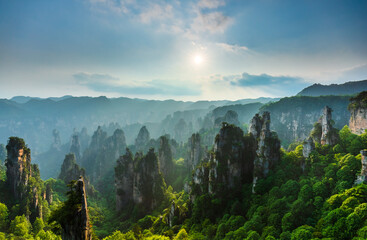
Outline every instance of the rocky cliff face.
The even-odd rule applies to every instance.
[[[31,162],[30,149],[26,147],[24,140],[16,137],[11,137],[6,147],[7,151],[7,158],[6,162],[7,172],[6,171],[7,177],[7,183],[10,188],[13,195],[15,199],[21,200],[26,193],[25,188],[27,186],[32,173]]]
[[[315,142],[317,142],[321,144],[322,145],[336,145],[339,139],[338,131],[333,127],[332,118],[332,109],[327,106],[326,105],[323,109],[322,115],[318,121],[314,126],[313,130],[311,132],[311,136]]]
[[[309,157],[310,153],[314,150],[315,150],[315,144],[312,138],[310,137],[306,139],[303,143],[303,155],[305,158]]]
[[[263,178],[267,176],[270,169],[272,169],[280,159],[280,142],[278,138],[276,133],[270,131],[270,112],[263,112],[262,116],[256,115],[251,121],[250,128],[249,126],[251,135],[255,138],[256,146],[256,154],[254,162],[254,166],[253,189],[256,185],[256,183],[259,178]]]
[[[66,155],[62,165],[60,173],[58,178],[64,181],[66,183],[64,184],[69,184],[71,181],[79,179],[81,177],[83,177],[83,180],[86,188],[88,192],[89,195],[93,194],[94,190],[91,185],[88,178],[86,176],[85,170],[82,168],[80,168],[76,161],[75,155],[72,153]]]
[[[311,130],[312,130],[314,123],[318,121],[324,107],[326,105],[332,108],[335,123],[334,127],[340,129],[349,123],[350,115],[347,108],[349,102],[349,97],[345,96],[324,96],[320,97],[297,97],[283,98],[277,102],[268,104],[261,108],[261,111],[267,111],[271,113],[272,120],[271,123],[271,129],[276,132],[284,145],[290,144],[295,141],[302,141],[308,137]]]
[[[72,137],[70,149],[70,153],[73,153],[75,156],[76,161],[79,162],[80,162],[81,156],[81,147],[79,139],[79,136],[76,134],[75,133]]]
[[[86,170],[86,172],[90,178],[91,182],[94,184],[103,179],[109,176],[113,173],[114,166],[117,159],[125,152],[126,146],[126,142],[125,138],[124,133],[121,129],[117,129],[112,136],[108,137],[106,132],[105,132],[99,127],[93,136],[90,146],[86,150],[83,155],[82,161],[82,165]],[[103,186],[95,185],[99,191]]]
[[[61,210],[64,214],[62,219],[58,219],[62,228],[61,234],[63,240],[91,240],[92,238],[87,203],[87,197],[83,177],[80,177],[73,186],[68,199],[64,206]]]
[[[207,192],[214,194],[225,195],[229,190],[236,192],[240,190],[235,187],[242,184],[252,182],[254,165],[255,143],[252,137],[245,137],[242,130],[238,127],[224,123],[215,139],[214,152],[210,154],[209,159],[202,161],[196,169],[193,175],[191,196],[193,200],[197,196]]]
[[[224,123],[215,139],[214,150],[210,155],[209,160],[205,160],[201,162],[194,172],[191,184],[192,187],[191,194],[193,200],[196,196],[207,192],[214,194],[226,194],[229,190],[232,193],[239,191],[238,186],[247,183],[253,183],[254,188],[259,178],[265,178],[268,174],[269,170],[273,168],[280,159],[280,142],[275,133],[270,131],[270,114],[266,112],[261,116],[257,114],[251,121],[249,134],[244,136],[243,131],[238,127]]]
[[[140,130],[136,139],[135,140],[135,146],[137,151],[143,151],[148,143],[150,139],[150,134],[146,127],[147,126],[143,126]]]
[[[34,221],[36,217],[42,218],[43,216],[42,205],[44,200],[42,196],[45,188],[43,182],[40,178],[40,173],[37,165],[31,165],[31,154],[30,150],[26,145],[23,139],[15,137],[10,137],[7,146],[6,145],[7,153],[6,166],[7,184],[12,194],[14,204],[19,203],[20,205],[20,211],[33,221]]]
[[[367,128],[367,91],[364,91],[355,97],[351,99],[348,109],[350,112],[351,116],[349,122],[349,127],[354,134],[360,134],[364,133]]]
[[[222,117],[216,118],[214,122],[215,124],[215,126],[220,127],[220,124],[221,126],[222,122],[227,122],[225,123],[232,124],[238,126],[240,125],[240,123],[238,119],[238,113],[232,110],[228,110],[224,116]]]
[[[56,129],[54,129],[52,133],[53,137],[53,142],[51,146],[51,149],[53,149],[57,151],[60,151],[61,149],[61,140],[59,131]]]
[[[154,149],[150,149],[146,155],[139,153],[136,154],[134,161],[132,161],[132,156],[131,152],[127,150],[127,153],[118,160],[115,170],[115,181],[117,194],[116,199],[116,207],[118,211],[124,209],[129,202],[139,206],[140,211],[147,213],[154,209],[163,200],[164,196],[165,183],[162,175],[159,170],[157,155],[154,153]]]
[[[189,170],[190,171],[194,170],[204,156],[204,150],[202,146],[201,145],[201,138],[199,133],[194,133],[188,140],[189,153],[188,154],[187,167]]]
[[[361,168],[361,172],[359,176],[357,178],[356,183],[359,184],[365,182],[367,182],[367,150],[363,150],[359,153],[361,153],[361,163],[362,167]]]
[[[159,138],[160,144],[158,153],[159,167],[159,168],[165,180],[166,180],[170,185],[174,179],[173,172],[174,174],[174,169],[173,158],[170,143],[169,145],[169,141],[166,136],[162,136]]]
[[[125,154],[117,160],[117,164],[115,168],[115,178],[116,200],[116,210],[118,211],[125,208],[129,204],[133,202],[134,196],[133,192],[134,180],[134,160],[131,151],[127,149]]]

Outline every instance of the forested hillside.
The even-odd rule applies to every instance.
[[[31,164],[31,151],[22,139],[10,138],[6,148],[7,156],[2,152],[0,176],[1,203],[0,214],[0,238],[7,239],[67,239],[71,235],[90,236],[94,239],[306,239],[365,239],[367,235],[367,210],[366,159],[367,134],[354,135],[346,125],[337,131],[331,109],[324,107],[309,134],[308,141],[291,144],[287,151],[280,148],[279,133],[270,131],[273,119],[271,112],[264,111],[261,115],[256,114],[246,128],[246,134],[240,127],[223,122],[217,130],[212,151],[202,141],[206,136],[194,133],[184,145],[179,144],[168,136],[153,139],[146,128],[141,128],[134,145],[126,146],[123,130],[116,130],[111,136],[101,128],[94,133],[90,144],[79,158],[75,151],[65,157],[58,179],[40,180],[37,165]],[[74,150],[79,148],[74,140]],[[81,227],[87,231],[80,232]],[[16,161],[20,157],[23,161]]]

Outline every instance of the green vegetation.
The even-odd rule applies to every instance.
[[[214,195],[205,190],[201,195],[192,195],[175,189],[182,189],[187,175],[183,158],[172,161],[171,168],[175,169],[176,181],[166,187],[160,176],[156,179],[147,178],[142,181],[144,194],[150,199],[144,199],[144,205],[130,205],[122,212],[115,212],[115,191],[106,191],[88,197],[88,208],[95,239],[115,240],[120,239],[138,240],[143,239],[161,239],[165,240],[186,239],[213,240],[226,239],[279,239],[283,240],[308,239],[367,239],[367,184],[355,185],[356,176],[361,172],[361,156],[359,152],[367,146],[367,133],[355,136],[346,125],[339,133],[339,143],[334,146],[316,144],[316,148],[307,159],[302,156],[302,145],[293,144],[288,151],[281,151],[281,161],[271,170],[266,178],[258,180],[255,190],[256,194],[252,193],[252,183],[236,181],[236,191],[232,194],[227,191]],[[20,209],[30,209],[31,202],[11,204],[11,198],[0,196],[0,239],[60,239],[60,223],[72,221],[73,211],[81,206],[73,190],[73,184],[69,185],[70,191],[62,180],[50,179],[44,182],[40,179],[37,166],[32,166],[32,176],[29,180],[30,185],[44,192],[48,184],[53,189],[53,203],[49,205],[46,201],[42,202],[43,218],[28,219]],[[246,138],[242,131],[236,131],[232,125],[226,126],[228,135],[233,138],[232,145],[225,146],[219,162],[230,159],[231,149],[238,147],[241,139]],[[147,155],[136,155],[136,171],[156,168],[157,158],[153,150],[150,150]],[[0,192],[8,194],[5,183],[6,179],[0,178]],[[218,175],[226,177],[225,165],[218,169]],[[191,185],[193,193],[200,190],[195,187],[204,187],[208,184],[203,182],[200,186]],[[198,169],[204,166],[209,168],[212,163],[203,161]],[[155,204],[150,201],[158,198],[158,204],[150,211],[149,207]],[[108,179],[105,184],[110,183],[112,179]],[[218,182],[218,188],[224,187]],[[148,215],[141,214],[148,211]],[[155,186],[160,189],[151,189]]]
[[[367,108],[367,91],[363,91],[356,96],[351,98],[350,100],[350,104],[348,105],[348,109],[349,111],[358,109],[359,108]]]

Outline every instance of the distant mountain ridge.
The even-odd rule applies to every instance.
[[[353,95],[363,91],[367,91],[367,80],[362,80],[360,81],[353,81],[347,82],[343,84],[334,84],[326,85],[318,84],[314,84],[304,89],[296,95],[299,96],[316,96],[337,95]]]
[[[276,100],[271,98],[245,99],[234,101],[225,100],[188,102],[171,100],[156,100],[134,99],[123,97],[118,98],[96,97],[78,97],[66,96],[59,98],[43,98],[18,96],[11,99],[0,99],[0,143],[6,143],[9,136],[18,136],[23,138],[28,142],[34,153],[38,153],[46,151],[49,147],[52,136],[53,129],[58,129],[63,143],[67,142],[74,130],[80,130],[84,127],[88,128],[89,133],[93,132],[99,126],[107,125],[111,123],[118,123],[126,132],[126,136],[129,141],[135,137],[135,133],[129,134],[130,130],[123,127],[128,125],[141,124],[152,126],[151,131],[160,136],[163,128],[154,130],[153,126],[160,126],[161,121],[169,115],[173,116],[175,112],[182,111],[190,111],[195,110],[190,118],[204,117],[208,112],[217,107],[233,104],[235,102],[260,102],[264,103]]]

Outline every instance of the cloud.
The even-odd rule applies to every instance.
[[[348,69],[344,69],[340,77],[339,76],[339,80],[348,81],[366,80],[367,78],[367,64],[362,64],[350,68]]]
[[[200,87],[191,84],[189,85],[185,83],[179,82],[172,83],[168,81],[158,80],[153,80],[140,85],[132,84],[122,84],[119,78],[111,76],[107,74],[93,74],[81,72],[72,75],[78,85],[86,87],[96,92],[113,93],[136,95],[153,95],[176,96],[196,96],[201,94]]]
[[[238,53],[242,51],[247,51],[249,50],[246,46],[230,45],[232,44],[222,43],[216,43],[216,45],[229,52]]]
[[[163,20],[173,18],[174,14],[173,13],[173,6],[169,4],[164,5],[160,5],[155,3],[156,4],[152,4],[147,8],[143,10],[142,11],[139,16],[140,16],[140,21],[143,23],[148,24],[154,21],[159,20]]]
[[[197,8],[202,8],[215,9],[221,6],[224,6],[225,5],[225,1],[221,0],[200,0],[197,5],[199,7]]]
[[[219,12],[215,12],[205,13],[199,12],[197,16],[194,20],[190,28],[196,32],[203,32],[218,33],[222,33],[233,23],[233,19],[227,16],[223,15],[223,13]]]
[[[190,3],[182,3],[179,1],[171,1],[168,3],[162,0],[140,0],[139,3],[134,0],[89,0],[92,9],[97,12],[104,12],[105,14],[109,14],[108,10],[121,16],[125,16],[134,21],[147,25],[155,24],[153,30],[176,34],[183,34],[183,37],[191,39],[198,35],[203,33],[220,34],[224,32],[234,21],[231,17],[224,15],[221,11],[217,11],[218,7],[225,6],[225,1],[221,0],[201,0],[194,4]]]
[[[273,76],[266,74],[254,75],[246,73],[239,75],[212,75],[210,78],[210,83],[214,86],[218,86],[218,91],[223,93],[227,90],[232,90],[234,95],[236,91],[238,96],[241,92],[245,97],[263,96],[274,97],[295,95],[304,88],[309,85],[303,79],[299,77],[285,76]],[[224,95],[228,97],[230,94],[228,92]]]
[[[247,73],[243,73],[241,76],[237,76],[231,79],[230,81],[231,85],[236,86],[246,87],[251,86],[264,86],[271,85],[284,84],[282,85],[292,84],[303,83],[303,82],[302,78],[297,77],[285,76],[273,76],[266,74],[256,75],[252,75]]]

